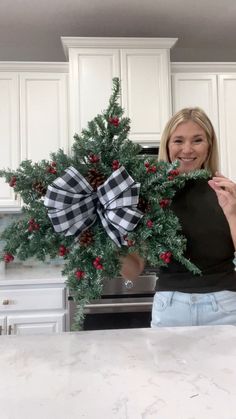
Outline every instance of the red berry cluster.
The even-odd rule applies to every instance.
[[[165,208],[169,206],[170,202],[170,200],[168,199],[163,199],[159,201],[159,205],[163,208]]]
[[[101,257],[96,257],[93,262],[93,266],[98,270],[103,270],[104,268],[102,264],[101,263]]]
[[[49,173],[53,174],[57,174],[56,165],[57,165],[56,162],[52,161],[50,165],[51,166],[47,166],[46,171]]]
[[[148,221],[147,219],[146,225],[148,228],[152,228],[153,226],[153,221],[149,219]]]
[[[145,162],[144,164],[146,168],[146,172],[149,173],[155,173],[157,171],[157,167],[154,165],[150,165],[150,164],[149,162]]]
[[[96,155],[91,153],[88,157],[89,161],[92,163],[98,163],[100,160],[100,156]]]
[[[16,176],[12,176],[9,182],[9,186],[14,188],[16,186],[16,182],[17,180]]]
[[[165,263],[169,263],[171,259],[172,254],[170,253],[172,252],[166,251],[168,252],[164,252],[160,254],[160,259],[162,259]]]
[[[113,160],[112,164],[112,168],[114,171],[118,169],[119,169],[120,165],[120,162],[117,160]]]
[[[14,256],[9,252],[6,252],[3,257],[3,260],[7,263],[9,263],[14,260]]]
[[[29,220],[28,225],[28,231],[31,232],[39,230],[40,226],[35,220],[34,218],[33,218]]]
[[[65,245],[60,245],[58,251],[59,256],[64,256],[69,253],[69,249],[64,246]]]
[[[119,118],[117,117],[110,117],[108,121],[109,121],[110,124],[116,127],[118,127],[120,122]]]
[[[85,272],[81,270],[77,270],[75,273],[75,275],[79,281],[81,279],[85,276]]]
[[[172,170],[168,173],[169,177],[168,175],[168,180],[173,180],[175,177],[179,175],[179,170],[175,169]]]

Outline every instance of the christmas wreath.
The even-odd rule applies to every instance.
[[[186,239],[181,233],[181,227],[178,219],[170,208],[171,201],[177,190],[185,185],[186,180],[210,176],[203,170],[185,174],[178,174],[178,163],[158,162],[155,158],[139,155],[141,147],[127,138],[130,128],[130,119],[123,116],[125,111],[119,106],[120,83],[118,78],[113,78],[113,91],[107,109],[88,123],[88,128],[83,130],[81,135],[75,135],[71,156],[67,155],[61,150],[51,154],[51,161],[44,160],[34,163],[28,159],[22,162],[17,170],[0,170],[0,176],[5,178],[16,194],[20,194],[24,203],[21,217],[6,228],[1,237],[5,242],[2,258],[8,263],[16,257],[22,261],[32,256],[43,261],[47,257],[54,258],[59,256],[64,259],[63,273],[67,278],[66,282],[72,295],[77,304],[77,312],[75,328],[82,327],[84,305],[90,301],[101,296],[104,278],[113,278],[119,276],[121,257],[134,252],[139,253],[152,267],[165,266],[174,258],[195,274],[200,273],[199,269],[184,257]]]

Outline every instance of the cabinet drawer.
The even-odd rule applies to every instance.
[[[65,305],[65,288],[51,288],[29,289],[25,288],[19,289],[0,290],[0,311],[30,310],[64,309]]]

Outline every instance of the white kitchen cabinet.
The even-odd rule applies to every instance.
[[[66,293],[66,289],[65,285],[62,281],[38,280],[24,280],[22,279],[13,281],[9,280],[4,281],[0,281],[0,330],[2,335],[7,334],[23,334],[56,333],[65,331],[67,322]]]
[[[73,143],[73,137],[75,133],[80,133],[82,129],[87,127],[87,123],[107,107],[112,88],[112,78],[116,76],[120,77],[119,56],[118,50],[114,49],[105,50],[98,48],[83,49],[77,48],[73,48],[70,52],[70,61],[69,65],[70,71],[69,91],[70,103],[70,142]]]
[[[222,172],[236,182],[236,166],[235,162],[236,150],[235,123],[236,121],[236,72],[232,74],[222,74],[218,76],[218,84],[219,106],[219,115],[220,137],[220,148],[221,162]]]
[[[165,49],[143,49],[124,49],[120,51],[121,57],[122,102],[122,105],[131,120],[131,130],[130,139],[141,144],[152,144],[156,145],[159,141],[164,126],[171,114],[171,102],[169,72],[169,51]]]
[[[0,137],[1,145],[0,168],[17,168],[22,160],[29,159],[36,161],[49,158],[51,152],[54,152],[61,148],[68,152],[68,108],[67,104],[68,88],[67,86],[68,82],[67,66],[58,66],[42,63],[37,65],[31,64],[14,64],[0,63],[0,108],[1,112],[0,125]],[[0,183],[0,209],[5,212],[19,210],[20,208],[20,201],[15,198],[14,191],[1,178]],[[11,68],[15,71],[6,71],[6,69],[10,70]]]
[[[125,110],[126,115],[131,118],[131,128],[130,139],[142,144],[155,144],[159,141],[161,132],[166,121],[171,114],[170,62],[169,51],[177,39],[167,38],[69,38],[63,37],[62,42],[67,56],[69,60],[70,78],[70,138],[87,126],[87,122],[107,108],[108,100],[111,94],[112,80],[115,76],[121,78],[121,104]]]
[[[0,142],[1,146],[0,161],[0,168],[11,168],[15,169],[20,163],[20,148],[19,125],[19,79],[17,74],[13,72],[0,71]],[[20,205],[19,199],[16,199],[13,189],[6,184],[3,178],[0,178],[0,207],[16,210]]]
[[[0,315],[0,335],[1,335],[5,334],[7,329],[6,328],[6,320],[7,320],[6,316]]]
[[[51,152],[54,152],[61,148],[68,152],[67,99],[67,75],[58,73],[39,73],[26,73],[20,74],[20,109],[21,113],[20,122],[21,154],[21,160],[26,159],[30,159],[34,161],[38,161],[49,157]]]
[[[236,145],[234,129],[236,117],[236,63],[172,63],[172,84],[173,106],[173,113],[185,107],[194,106],[200,106],[209,116],[215,128],[219,143],[220,169],[225,176],[229,176],[232,180],[236,181],[236,168],[235,161]]]
[[[65,331],[65,314],[62,313],[58,314],[41,314],[19,315],[10,315],[6,318],[6,322],[5,331],[8,335],[12,334],[16,335],[43,334],[48,334],[57,333]]]
[[[183,73],[172,75],[172,81],[173,113],[185,107],[194,107],[198,106],[204,110],[210,118],[213,124],[217,134],[218,134],[218,105],[217,82],[217,75],[204,73],[206,74],[193,73],[189,74]]]

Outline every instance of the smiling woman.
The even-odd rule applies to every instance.
[[[187,241],[185,256],[194,262],[201,270],[201,276],[196,276],[189,272],[173,258],[167,266],[159,268],[158,278],[152,313],[152,327],[169,326],[180,326],[222,324],[236,324],[236,273],[234,267],[234,251],[236,247],[236,184],[218,173],[218,162],[217,141],[214,129],[207,115],[199,108],[185,108],[177,113],[170,119],[165,128],[160,142],[159,160],[171,163],[177,160],[179,164],[178,170],[183,174],[188,173],[201,169],[208,169],[213,175],[212,179],[188,180],[184,188],[177,192],[173,198],[170,207],[178,218]]]
[[[172,202],[172,208],[179,219],[188,242],[186,252],[186,256],[191,258],[201,269],[202,273],[201,277],[197,278],[187,273],[175,261],[166,268],[160,269],[159,280],[157,286],[157,292],[154,298],[152,318],[152,326],[198,325],[213,324],[236,324],[236,274],[233,262],[236,243],[236,185],[231,181],[218,173],[218,160],[217,141],[214,129],[207,115],[199,108],[185,108],[174,115],[167,124],[162,137],[160,147],[159,160],[172,162],[178,159],[180,172],[185,173],[204,168],[210,170],[213,176],[212,180],[190,181],[182,191],[175,196]]]

